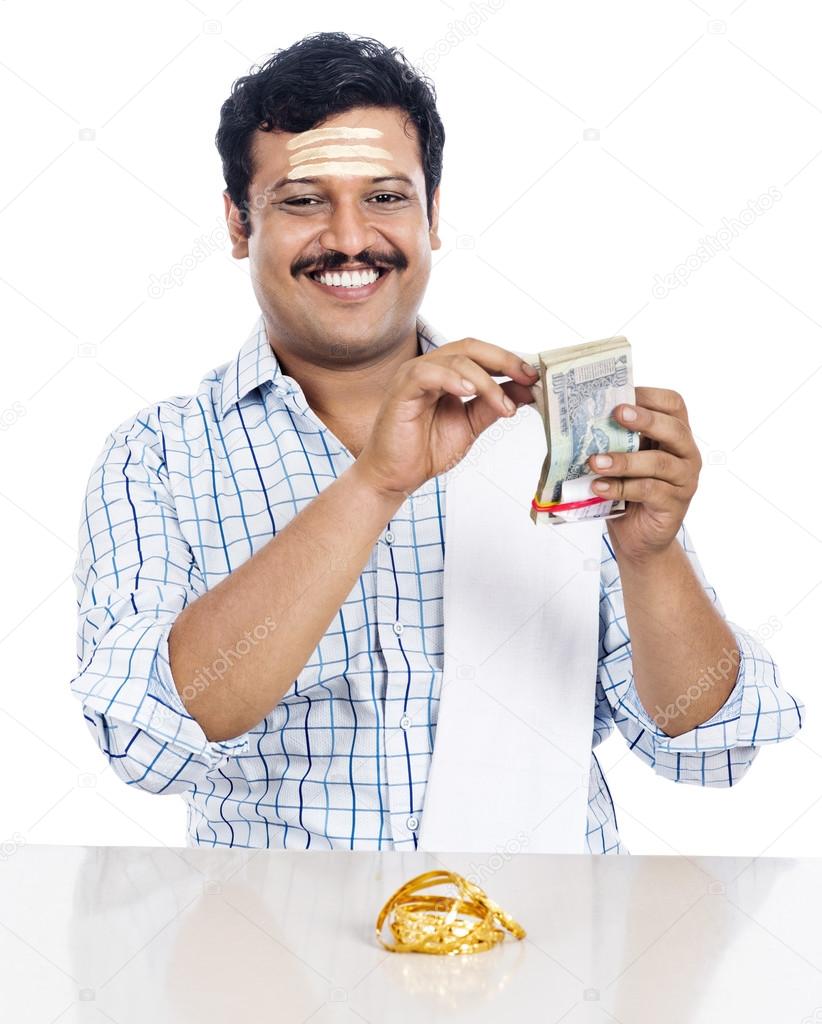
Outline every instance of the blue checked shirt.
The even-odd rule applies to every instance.
[[[77,675],[70,681],[90,730],[114,771],[126,784],[159,794],[180,794],[186,802],[188,845],[303,848],[416,849],[436,726],[443,661],[444,476],[430,479],[407,499],[383,530],[360,577],[291,688],[261,723],[230,741],[210,742],[180,699],[169,666],[167,638],[177,613],[252,556],[355,460],[311,409],[297,381],[281,372],[260,317],[235,358],[206,375],[194,396],[172,397],[136,412],[110,432],[89,476],[82,512],[74,578],[78,594]],[[725,705],[706,723],[674,739],[664,733],[643,708],[633,682],[631,652],[617,562],[603,529],[598,665],[586,834],[589,852],[627,852],[620,842],[613,802],[594,750],[616,725],[634,753],[660,775],[678,782],[730,787],[746,772],[761,745],[789,738],[801,727],[803,706],[781,687],[777,667],[757,639],[731,623],[742,656],[737,681]],[[260,636],[256,629],[202,670],[214,680]],[[715,591],[707,584],[684,526],[678,535],[704,587],[723,616]],[[419,316],[419,351],[426,353],[445,341]]]

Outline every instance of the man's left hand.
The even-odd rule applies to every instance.
[[[597,477],[592,484],[594,492],[616,500],[626,499],[625,515],[606,521],[618,557],[639,564],[670,547],[681,525],[697,486],[702,460],[691,431],[684,401],[678,393],[669,389],[637,387],[635,391],[636,406],[618,405],[612,414],[619,424],[641,433],[640,450],[630,453],[611,452],[612,466],[605,468],[596,463],[603,455],[589,457],[588,464]],[[636,419],[630,420],[625,415],[626,409],[636,411]],[[608,482],[608,490],[599,490],[596,481]]]

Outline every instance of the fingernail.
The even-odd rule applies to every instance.
[[[531,364],[522,361],[522,370],[532,376],[538,375],[539,370]]]
[[[611,456],[607,455],[599,455],[594,458],[594,464],[599,468],[608,468],[613,464],[613,460]]]
[[[515,411],[516,407],[514,402],[510,398],[506,396],[503,403],[506,409],[509,413]]]
[[[637,411],[631,406],[624,406],[622,413],[622,418],[627,421],[633,421],[637,419]]]
[[[466,379],[462,379],[461,382],[462,386],[466,391],[473,392],[476,390],[474,384],[470,381]]]
[[[600,491],[604,491],[608,489],[610,485],[608,481],[596,481],[591,485],[594,490]]]

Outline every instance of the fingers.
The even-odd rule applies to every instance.
[[[434,360],[445,359],[462,374],[462,378],[475,384],[477,395],[499,409],[500,414],[511,415],[519,404],[534,402],[534,396],[531,389],[540,377],[538,369],[522,361],[517,355],[499,347],[471,339],[450,344],[429,355]],[[492,374],[510,376],[513,387],[509,388],[494,380]],[[513,408],[508,400],[508,395],[513,402]]]
[[[398,375],[394,391],[395,397],[402,400],[413,400],[428,396],[433,402],[443,394],[450,394],[459,397],[468,397],[476,393],[476,386],[473,380],[468,378],[451,365],[440,361],[430,360],[423,356],[409,361]]]
[[[509,417],[516,413],[518,404],[532,402],[533,398],[528,387],[509,380],[502,387],[467,357],[464,363],[454,359],[444,362],[420,357],[410,362],[404,373],[400,373],[393,389],[394,396],[399,400],[411,401],[426,397],[433,404],[445,393],[461,398],[472,398],[464,405],[475,430],[479,422],[489,425],[502,415]]]
[[[635,401],[640,406],[681,419],[685,424],[689,423],[686,405],[683,398],[678,392],[668,389],[645,387],[635,387]]]
[[[500,419],[500,407],[495,400],[482,397],[478,397],[466,402],[463,408],[471,424],[471,428],[476,438],[487,428]],[[511,411],[507,409],[503,415],[509,420],[513,419],[517,412],[517,405],[520,399],[511,394],[511,387],[522,387],[507,380],[503,386],[503,392],[513,399]]]
[[[433,404],[446,394],[461,398],[471,398],[462,405],[476,437],[501,416],[514,417],[519,405],[534,403],[533,387],[539,378],[539,371],[520,360],[518,356],[502,348],[472,339],[466,339],[460,342],[448,343],[425,355],[416,357],[404,364],[390,388],[394,397],[402,401],[426,400],[426,404]],[[512,378],[501,383],[493,379],[492,373]]]
[[[509,398],[502,386],[471,358],[466,355],[455,354],[447,356],[447,365],[459,374],[460,378],[472,384],[478,397],[484,399],[492,407],[496,407],[498,414],[511,415],[516,411],[516,402]]]
[[[695,446],[687,420],[671,413],[656,411],[638,404],[634,406],[622,404],[616,407],[613,413],[615,419],[630,430],[635,430],[659,442],[669,451],[682,458],[691,457]],[[675,394],[661,389],[636,389],[638,403],[640,391],[655,390],[660,393]],[[626,409],[636,411],[636,417],[632,419],[625,418]]]
[[[592,487],[596,493],[611,499],[644,503],[655,509],[664,510],[673,510],[682,505],[682,493],[677,487],[664,481],[647,477],[635,479],[615,479],[602,481],[598,480],[592,483]],[[604,483],[607,487],[599,486]]]
[[[537,368],[523,361],[521,356],[499,346],[473,338],[466,338],[459,341],[448,343],[439,347],[438,352],[444,355],[455,353],[467,356],[492,375],[507,376],[522,384],[532,385],[540,376]]]
[[[613,477],[626,477],[630,478],[647,477],[664,481],[676,487],[686,486],[691,479],[692,471],[687,462],[663,450],[649,450],[632,453],[622,453],[610,452],[591,457],[588,461],[591,468],[595,473]],[[611,464],[607,466],[599,463],[601,459],[611,459]]]
[[[636,388],[636,405],[619,404],[613,411],[614,418],[628,428],[642,433],[640,450],[632,453],[610,452],[591,457],[588,461],[593,472],[610,477],[607,488],[596,486],[604,481],[598,480],[592,485],[595,491],[610,498],[642,502],[661,507],[673,500],[686,501],[695,493],[702,460],[689,426],[684,402],[678,393],[667,389]],[[633,419],[626,418],[625,413],[632,410],[637,414]],[[610,458],[610,466],[599,462],[603,457]]]
[[[520,384],[512,380],[502,382],[500,386],[507,395],[512,398],[517,406],[524,404],[531,404],[535,402],[535,395],[533,385],[526,385]]]

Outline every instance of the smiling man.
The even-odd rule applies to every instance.
[[[82,514],[75,577],[79,599],[78,671],[71,683],[93,735],[120,779],[151,793],[182,795],[188,808],[188,843],[219,846],[416,849],[435,737],[443,664],[443,581],[447,473],[498,418],[529,414],[535,373],[510,350],[475,338],[446,342],[418,312],[439,243],[438,224],[444,134],[431,86],[396,52],[374,41],[329,33],[305,38],[235,83],[222,109],[217,141],[226,180],[225,207],[235,258],[248,259],[260,316],[234,358],[206,374],[194,395],[163,400],[131,415],[110,433],[90,473]],[[636,409],[621,405],[613,414],[643,434],[644,448],[597,469],[629,503],[627,515],[609,522],[601,546],[600,627],[592,749],[616,726],[636,754],[664,778],[709,786],[731,786],[745,773],[761,745],[788,738],[801,727],[801,705],[781,687],[775,665],[758,639],[726,621],[682,524],[701,466],[682,399],[670,390],[638,387]],[[609,789],[591,750],[585,844],[592,853],[623,852]]]
[[[253,285],[269,338],[277,338],[276,352],[281,371],[299,382],[310,407],[355,456],[360,453],[386,389],[401,364],[419,353],[415,319],[430,275],[432,250],[441,247],[437,233],[439,188],[427,179],[421,162],[418,130],[402,108],[356,107],[324,117],[323,126],[300,132],[256,131],[251,150],[255,174],[245,186],[248,198],[232,196],[231,169],[227,169],[226,215],[232,231],[234,257],[251,259]],[[442,147],[443,132],[431,110],[433,135],[429,145]]]

